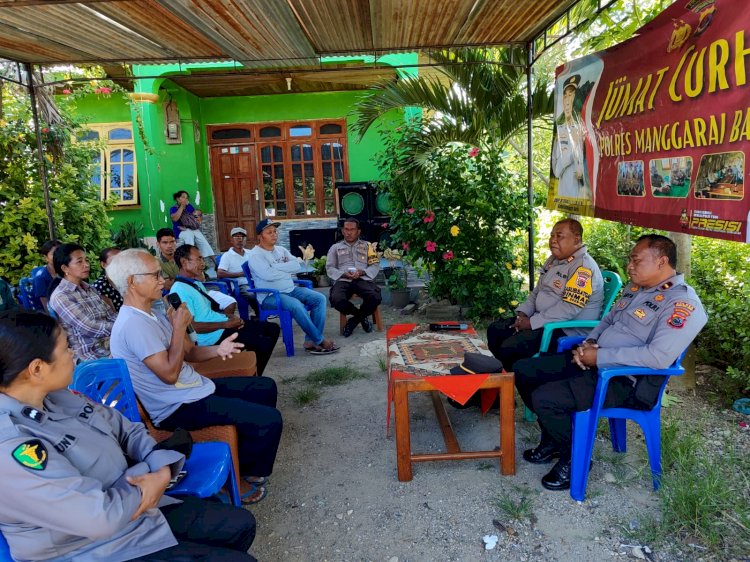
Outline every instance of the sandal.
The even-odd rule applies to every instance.
[[[321,355],[330,354],[337,352],[340,348],[336,346],[332,346],[331,348],[320,347],[314,348],[309,350],[309,353],[317,355]]]
[[[267,491],[266,487],[261,485],[259,486],[251,485],[251,490],[246,493],[241,495],[241,505],[251,505],[259,502],[263,500],[267,495]]]
[[[253,476],[243,476],[243,480],[249,484],[255,486],[260,486],[265,485],[268,481],[268,477],[264,476],[257,477]]]

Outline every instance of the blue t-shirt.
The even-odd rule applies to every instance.
[[[179,222],[172,221],[174,235],[176,239],[180,237],[179,236],[181,231],[179,228],[180,224]],[[192,205],[188,204],[184,209],[183,214],[185,213],[192,214],[195,210]],[[170,212],[170,216],[178,210],[179,206],[171,206],[169,212]]]
[[[42,266],[35,268],[32,272],[32,282],[33,288],[32,299],[34,300],[34,304],[38,309],[42,309],[40,298],[49,298],[48,289],[53,280],[53,276],[49,272],[46,266]]]
[[[224,314],[214,311],[211,307],[210,301],[195,288],[186,283],[177,280],[173,285],[170,294],[175,293],[179,295],[182,302],[186,304],[192,315],[195,322],[226,322],[229,318]],[[198,345],[207,346],[216,344],[224,330],[222,328],[214,331],[205,333],[196,333]],[[200,286],[207,294],[208,292],[199,281],[194,281],[195,284]]]

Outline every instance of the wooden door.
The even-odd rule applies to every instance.
[[[230,245],[230,232],[232,228],[240,226],[248,231],[248,247],[253,246],[255,239],[255,227],[259,217],[259,195],[257,185],[257,176],[255,164],[255,145],[223,145],[211,147],[211,172],[214,196],[219,252],[226,251]]]

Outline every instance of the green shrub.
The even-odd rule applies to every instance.
[[[506,167],[507,154],[492,146],[477,148],[454,143],[433,151],[424,165],[429,204],[415,204],[412,199],[413,178],[400,175],[398,166],[400,146],[399,139],[390,138],[380,156],[379,166],[387,179],[381,188],[389,192],[391,204],[391,224],[395,231],[394,240],[406,250],[405,259],[426,269],[430,276],[428,290],[435,298],[445,298],[466,308],[467,316],[473,318],[497,316],[499,309],[511,309],[524,297],[520,289],[522,280],[513,270],[521,264],[517,251],[525,242],[524,230],[529,217],[524,178],[509,172]]]
[[[42,262],[37,250],[49,236],[42,184],[39,175],[35,133],[31,127],[30,110],[28,106],[10,97],[5,97],[5,121],[0,120],[0,206],[2,213],[0,224],[0,276],[14,284]],[[45,127],[44,142],[50,196],[57,238],[66,242],[77,242],[93,254],[111,244],[109,229],[110,220],[106,213],[107,204],[99,200],[99,189],[90,182],[92,175],[92,152],[90,147],[70,142],[78,127],[71,121],[67,121],[54,132]],[[62,142],[63,153],[53,155],[50,143],[54,138]]]
[[[750,315],[747,310],[750,297],[750,245],[695,236],[693,240],[691,283],[699,295],[709,317],[708,322],[696,340],[700,360],[726,370],[726,387],[722,389],[727,396],[740,392],[750,392]]]

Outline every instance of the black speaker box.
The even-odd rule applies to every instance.
[[[341,182],[337,182],[336,187],[340,218],[355,218],[361,221],[367,220],[373,215],[374,193],[373,186],[368,182],[355,182],[351,183]]]
[[[303,257],[299,249],[299,245],[305,247],[309,244],[312,244],[315,250],[315,257],[320,257],[325,256],[330,248],[337,240],[338,229],[334,228],[317,228],[319,229],[293,230],[289,231],[290,250],[293,255],[299,257]]]
[[[391,248],[395,246],[392,240],[392,231],[389,222],[389,217],[377,217],[376,219],[369,221],[364,225],[362,227],[362,238],[370,242],[378,242],[378,251],[382,251],[387,248]]]

